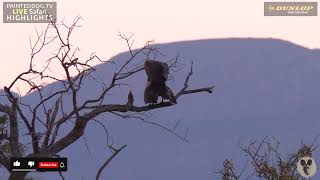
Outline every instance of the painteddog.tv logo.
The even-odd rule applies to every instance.
[[[317,16],[317,2],[265,2],[264,5],[264,15],[267,16]]]
[[[56,21],[57,15],[57,3],[55,2],[3,2],[3,22],[6,23],[48,23],[52,21]]]

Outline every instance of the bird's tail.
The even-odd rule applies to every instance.
[[[176,98],[175,97],[173,93],[170,88],[166,86],[166,94],[171,103],[177,104]]]

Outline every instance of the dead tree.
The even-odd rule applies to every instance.
[[[70,26],[63,22],[59,23],[52,22],[47,25],[43,32],[37,32],[35,42],[30,41],[31,49],[30,64],[26,71],[21,73],[9,84],[4,89],[5,95],[9,103],[0,102],[0,112],[4,114],[8,117],[8,151],[0,150],[0,163],[5,169],[10,170],[10,157],[53,157],[83,136],[87,125],[89,121],[93,121],[96,117],[104,113],[112,113],[124,118],[137,118],[147,123],[160,127],[182,139],[186,140],[186,136],[181,136],[172,129],[166,127],[160,124],[150,122],[139,116],[132,115],[135,113],[141,113],[156,109],[172,106],[174,104],[167,102],[141,106],[122,104],[106,104],[104,100],[108,98],[109,92],[116,87],[124,85],[123,81],[140,72],[142,73],[144,60],[151,59],[150,55],[159,52],[148,42],[140,49],[132,50],[132,39],[122,34],[119,35],[127,44],[129,49],[130,57],[126,60],[115,70],[110,82],[101,90],[100,94],[81,103],[78,98],[79,91],[83,88],[83,80],[96,70],[92,64],[96,62],[113,64],[119,62],[102,61],[97,55],[91,54],[87,59],[83,59],[77,56],[79,49],[71,43],[71,35],[78,26],[78,23],[81,18],[77,17]],[[189,89],[189,80],[193,73],[192,68],[190,72],[187,76],[181,90],[176,93],[175,98],[177,99],[185,95],[196,93],[205,92],[212,93],[214,86],[206,87],[201,87],[197,89]],[[21,97],[16,95],[15,93],[21,83],[27,84],[30,88],[30,92],[38,94],[40,100],[31,104],[24,104]],[[48,94],[43,92],[44,86],[53,81],[61,83],[63,85],[60,89],[52,91]],[[60,127],[68,121],[73,122],[73,126],[66,134],[61,137],[58,136]],[[27,172],[11,172],[9,180],[21,180],[26,177]],[[31,142],[22,142],[20,138],[21,133],[20,131],[22,125],[26,129]],[[62,100],[66,98],[73,103],[70,111],[66,113]],[[25,154],[21,147],[26,144],[31,144],[30,153]],[[54,73],[50,73],[54,69],[61,69],[64,75],[58,75]],[[42,53],[51,51],[50,57],[44,59]],[[177,60],[170,61],[170,69],[176,65]],[[137,59],[142,54],[144,59]],[[45,64],[39,67],[39,63]],[[131,65],[134,63],[139,65]]]

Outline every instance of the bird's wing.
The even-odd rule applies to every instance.
[[[167,63],[161,63],[162,69],[162,74],[166,82],[167,79],[168,80],[169,71],[169,67]]]
[[[163,70],[165,66],[166,65],[162,65],[162,63],[157,61],[150,60],[146,60],[148,61],[145,61],[144,68],[146,73],[148,77],[148,81],[150,82],[162,84],[163,83],[166,81],[166,77],[163,76]]]
[[[146,62],[145,60],[144,68],[146,73],[148,77],[148,81],[151,82],[162,84],[168,79],[169,69],[168,64],[166,63],[158,62],[160,61],[147,60]]]
[[[166,87],[166,94],[168,98],[170,101],[171,102],[175,104],[177,104],[176,98],[175,97],[173,93],[169,87]]]
[[[152,81],[151,80],[152,74],[152,63],[148,60],[146,60],[144,64],[144,69],[146,73],[148,78],[148,82]]]

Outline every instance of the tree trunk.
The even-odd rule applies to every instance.
[[[26,176],[28,173],[29,172],[12,172],[10,175],[8,180],[24,180]]]

